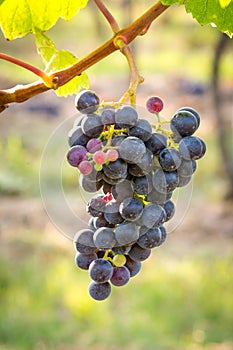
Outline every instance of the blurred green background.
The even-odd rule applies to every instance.
[[[57,163],[62,164],[62,184],[67,198],[78,208],[77,215],[85,218],[85,200],[78,190],[77,172],[63,164],[66,135],[63,130],[52,146],[43,151],[51,135],[57,127],[71,128],[75,116],[74,97],[59,98],[52,92],[40,95],[22,104],[12,105],[0,115],[0,350],[90,350],[140,350],[144,349],[173,350],[233,350],[233,206],[231,200],[226,201],[229,187],[218,140],[219,124],[223,119],[226,126],[225,136],[232,148],[233,45],[230,39],[225,48],[220,67],[221,117],[220,122],[216,122],[211,83],[211,74],[215,50],[221,34],[213,27],[201,27],[180,7],[174,7],[165,12],[151,27],[147,35],[136,39],[133,47],[140,70],[145,79],[138,92],[138,106],[145,106],[146,99],[152,95],[159,95],[164,101],[163,117],[168,118],[181,106],[189,105],[200,111],[202,122],[197,134],[207,142],[207,155],[198,162],[198,170],[194,175],[193,187],[181,189],[176,197],[177,213],[165,244],[154,252],[148,261],[143,264],[142,272],[125,287],[113,289],[111,297],[105,302],[97,303],[88,296],[87,288],[89,281],[87,273],[77,269],[74,264],[74,252],[71,240],[61,234],[50,220],[44,208],[40,194],[39,177],[42,155],[47,159],[41,179],[50,190],[49,194],[56,196],[58,172]],[[81,58],[112,35],[102,16],[89,6],[69,22],[60,21],[48,34],[60,49],[68,49]],[[117,52],[87,71],[91,87],[105,101],[118,100],[128,85],[128,68],[123,56]],[[43,68],[31,36],[8,43],[0,34],[1,51],[15,56]],[[1,71],[0,88],[4,89],[34,81],[34,75],[1,60]],[[106,1],[123,27],[143,12],[153,1],[133,1],[129,9],[116,1]],[[56,203],[55,211],[62,212],[62,203]],[[58,217],[69,228],[65,214]]]

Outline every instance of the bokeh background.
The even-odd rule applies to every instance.
[[[48,92],[21,104],[13,104],[0,115],[0,333],[0,350],[119,350],[179,350],[233,350],[233,179],[230,175],[232,168],[233,42],[210,26],[201,27],[180,7],[174,6],[153,23],[147,35],[136,39],[133,46],[139,68],[146,81],[138,89],[138,106],[144,106],[148,96],[159,95],[164,101],[163,117],[170,118],[179,107],[189,105],[197,109],[201,116],[201,125],[197,133],[207,144],[207,153],[200,162],[191,187],[182,189],[178,193],[176,223],[169,233],[166,243],[154,251],[151,257],[143,265],[142,271],[125,287],[113,289],[111,297],[106,302],[95,302],[88,295],[87,288],[89,281],[87,272],[78,270],[74,264],[74,252],[71,240],[61,233],[48,216],[40,195],[39,177],[42,155],[49,138],[56,128],[62,125],[69,129],[76,114],[73,97],[59,98],[52,92]],[[111,32],[103,18],[91,4],[68,23],[61,20],[48,34],[60,49],[68,49],[81,58],[111,36]],[[85,199],[78,188],[77,172],[64,164],[64,146],[67,134],[63,133],[53,147],[46,150],[47,164],[42,180],[50,188],[49,196],[54,199],[54,211],[69,231],[69,223],[63,211],[63,203],[56,201],[58,172],[57,160],[60,156],[62,167],[62,182],[65,195],[76,209],[78,231],[81,218],[88,219],[85,213]],[[128,68],[124,57],[117,52],[88,70],[91,89],[95,90],[103,100],[118,100],[128,86]],[[7,42],[0,33],[1,51],[15,56],[43,68],[31,35],[13,42]],[[143,12],[153,1],[106,1],[123,27]],[[4,89],[34,81],[34,75],[1,60],[0,88]],[[225,145],[228,153],[223,153]]]

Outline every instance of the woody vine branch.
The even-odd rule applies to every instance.
[[[52,86],[48,87],[43,81],[37,81],[31,84],[16,86],[10,89],[4,90],[0,90],[0,113],[7,107],[7,105],[14,102],[19,103],[23,102],[39,94],[47,91],[51,89],[56,89],[70,81],[71,79],[85,71],[90,67],[117,50],[121,49],[117,44],[118,39],[123,40],[126,45],[133,41],[136,37],[144,34],[151,23],[165,11],[170,6],[165,6],[159,1],[128,26],[120,30],[109,40],[75,64],[67,68],[57,71],[49,76],[50,81],[52,81]]]

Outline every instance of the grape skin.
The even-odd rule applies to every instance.
[[[99,97],[92,91],[88,90],[84,90],[77,95],[75,101],[75,105],[79,112],[86,114],[87,113],[93,113],[98,109],[99,105]]]
[[[73,239],[73,243],[75,248],[76,248],[76,243],[78,243],[87,246],[91,247],[95,247],[93,239],[94,231],[93,231],[89,229],[81,229],[83,230],[79,230],[75,235]]]
[[[119,267],[114,267],[113,269],[113,273],[111,278],[110,281],[113,285],[118,286],[122,286],[126,284],[127,284],[130,279],[130,273],[126,266],[123,266]]]
[[[183,138],[182,139],[179,143],[179,151],[182,157],[186,160],[195,160],[199,159],[203,157],[206,151],[206,148],[205,144],[202,139],[199,138],[194,136],[187,136]]]
[[[127,254],[126,258],[126,262],[125,265],[129,271],[130,273],[130,277],[134,277],[135,276],[140,272],[142,265],[142,263],[141,262],[132,260]]]
[[[198,125],[199,128],[200,122],[200,116],[198,112],[193,108],[189,107],[182,107],[180,108],[179,108],[177,112],[183,111],[187,111],[192,113],[196,118]]]
[[[146,147],[151,151],[153,155],[158,155],[167,145],[167,140],[166,136],[160,133],[153,133],[149,140],[145,143]]]
[[[152,128],[150,124],[147,120],[143,119],[139,119],[136,125],[133,127],[129,129],[129,134],[130,136],[134,136],[139,138],[143,141],[145,142],[148,141],[152,134]]]
[[[75,262],[78,267],[85,270],[88,270],[91,263],[93,261],[97,259],[97,254],[95,253],[85,254],[77,252],[75,258]]]
[[[103,169],[105,175],[111,179],[118,179],[127,174],[127,164],[123,159],[119,158],[115,161],[111,162],[108,164],[104,164]]]
[[[87,212],[91,215],[95,217],[101,216],[103,212],[104,212],[106,207],[106,203],[103,198],[103,195],[97,195],[89,200],[86,207]]]
[[[97,283],[93,281],[89,284],[89,293],[92,298],[98,301],[101,301],[107,299],[111,293],[111,286],[109,282],[103,283]]]
[[[137,244],[141,247],[145,249],[150,249],[156,247],[160,245],[161,237],[161,232],[158,227],[154,229],[150,229],[143,235],[138,239]]]
[[[81,126],[78,126],[78,127],[71,129],[69,133],[68,134],[68,142],[70,147],[77,146],[75,145],[80,145],[85,147],[90,139],[90,137],[89,137],[83,133]]]
[[[83,160],[83,162],[82,160],[78,166],[79,169],[81,174],[87,175],[91,173],[93,169],[93,168],[92,164],[88,161],[87,160]]]
[[[93,261],[92,262],[89,267],[89,274],[92,280],[93,279],[95,282],[100,283],[104,283],[108,281],[111,277],[113,273],[113,268],[110,262],[102,258],[100,258]]]
[[[165,193],[173,191],[178,185],[179,181],[178,175],[176,171],[168,172],[163,171],[162,169],[158,168],[154,173],[152,180],[153,186],[157,192],[162,193],[162,194]]]
[[[132,175],[136,177],[144,176],[148,174],[152,171],[153,164],[152,157],[152,153],[147,149],[143,156],[141,157],[139,161],[136,162],[136,164],[129,164],[128,167],[128,172]]]
[[[152,182],[151,176],[147,175],[148,176],[136,177],[133,180],[133,184],[134,192],[140,195],[147,195],[151,192],[153,187]]]
[[[113,200],[111,202],[107,203],[104,212],[104,216],[107,221],[112,224],[119,224],[124,221],[124,220],[120,214],[119,211],[120,202]]]
[[[103,125],[111,125],[115,124],[115,109],[113,108],[106,108],[105,110],[104,108],[101,114],[101,120]]]
[[[147,110],[151,113],[158,113],[162,111],[163,107],[163,101],[158,97],[152,97],[148,99],[146,104]]]
[[[99,227],[95,232],[93,238],[95,246],[100,249],[110,249],[114,247],[116,243],[114,231],[110,228],[104,227]]]
[[[86,149],[89,151],[87,152],[94,153],[102,149],[102,144],[101,140],[99,140],[94,138],[89,140],[86,146]]]
[[[176,136],[176,134],[182,137],[191,135],[196,131],[198,127],[198,123],[197,119],[194,114],[186,110],[179,110],[173,117],[171,120],[170,125],[171,129],[174,133]]]
[[[170,200],[168,200],[168,202],[167,200],[163,206],[164,209],[166,213],[166,220],[164,221],[168,221],[169,220],[174,216],[175,212],[175,207],[174,203]]]
[[[126,138],[122,141],[122,142],[119,147],[119,154],[122,159],[129,163],[135,163],[139,162],[146,150],[145,143],[144,145],[143,141],[136,137],[131,136]]]
[[[143,210],[143,205],[138,199],[129,197],[123,200],[119,207],[119,211],[121,215],[125,220],[130,221],[134,221],[138,219],[142,214]]]
[[[103,184],[102,180],[92,181],[88,179],[86,175],[80,174],[79,178],[79,182],[80,186],[84,191],[89,192],[91,193],[96,192],[101,188]]]
[[[103,125],[99,116],[95,114],[91,114],[83,118],[81,125],[82,132],[87,136],[91,138],[98,138],[99,134],[103,131]]]
[[[168,147],[170,148],[164,148],[159,154],[159,162],[161,166],[164,171],[173,171],[177,169],[181,164],[181,157],[178,151],[177,152],[174,148]]]
[[[195,160],[188,160],[182,159],[182,160],[181,164],[177,170],[179,176],[183,176],[183,177],[187,176],[191,176],[196,170],[197,166],[197,164]]]
[[[116,124],[120,126],[122,128],[128,128],[135,126],[138,120],[138,116],[137,112],[133,107],[129,106],[121,106],[117,111],[115,117]]]
[[[151,228],[155,225],[160,225],[166,217],[166,214],[162,206],[153,203],[146,206],[143,211],[141,219],[142,219],[142,224],[147,227],[150,228]]]
[[[131,259],[135,261],[143,261],[147,259],[150,255],[151,253],[151,249],[145,249],[141,247],[137,244],[134,244],[128,254]]]
[[[67,159],[70,165],[76,167],[85,159],[86,159],[87,152],[86,148],[80,145],[79,145],[72,147],[69,151],[68,150]]]
[[[130,244],[136,241],[139,237],[139,230],[137,226],[132,222],[127,222],[125,221],[118,225],[115,231],[115,235],[118,245],[122,246]],[[125,234],[127,231],[127,235]]]

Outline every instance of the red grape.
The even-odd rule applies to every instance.
[[[163,101],[158,97],[152,97],[148,99],[146,104],[147,110],[151,113],[159,113],[163,108]]]
[[[91,163],[89,161],[85,160],[81,162],[78,167],[81,173],[85,175],[87,175],[91,173],[93,169],[93,167]]]
[[[94,154],[93,159],[96,164],[104,164],[106,161],[106,153],[102,152],[104,151],[98,150],[100,151],[96,151]]]
[[[112,149],[111,149],[107,151],[106,156],[108,161],[116,161],[118,159],[119,155],[117,151],[118,150]]]

